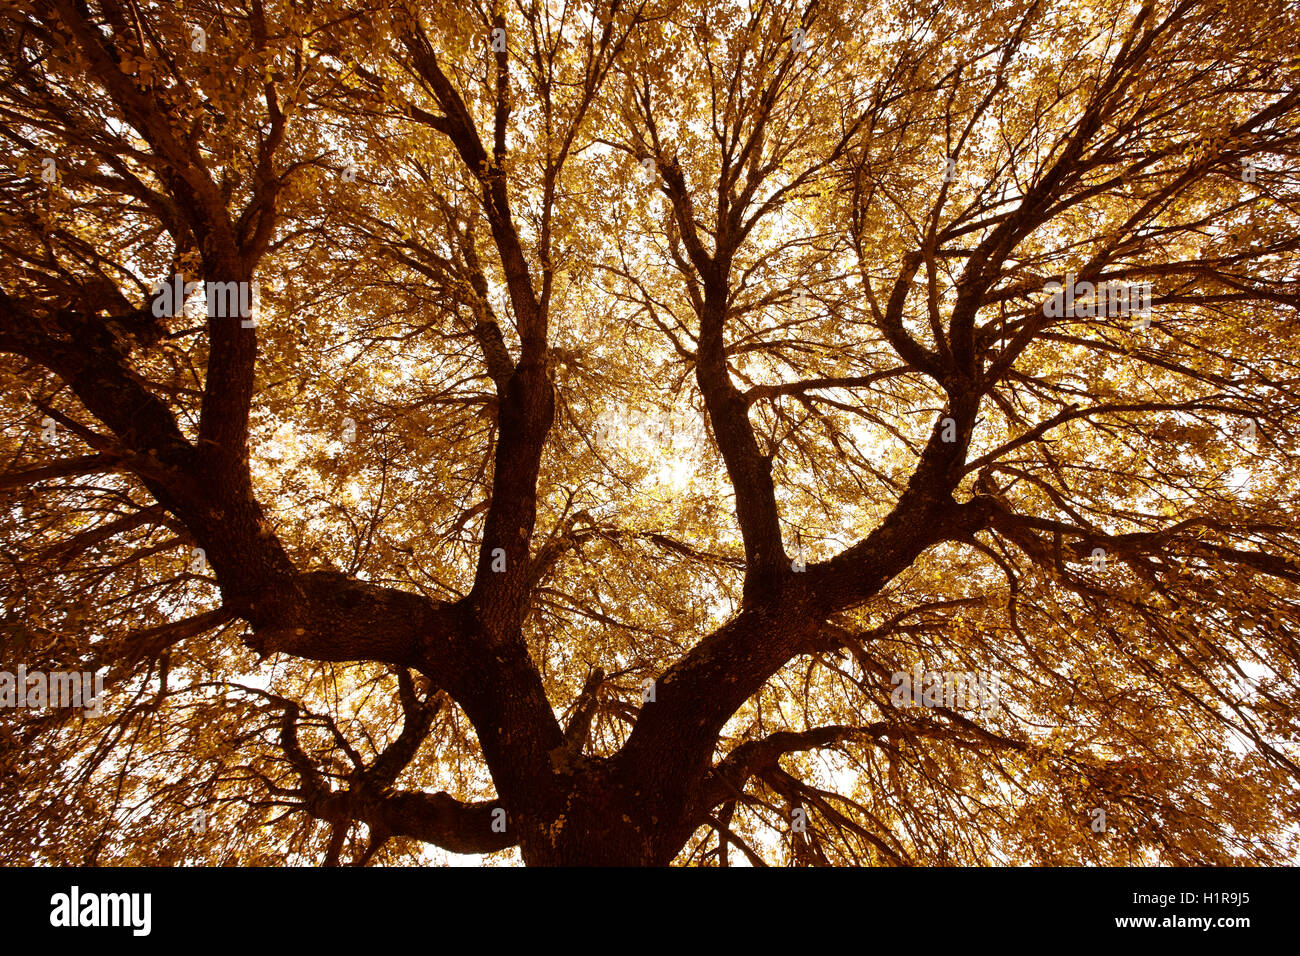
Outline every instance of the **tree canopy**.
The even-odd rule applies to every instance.
[[[0,577],[4,671],[100,674],[103,706],[0,709],[0,859],[7,863],[405,864],[479,853],[487,863],[667,865],[1220,864],[1293,862],[1300,848],[1300,492],[1300,55],[1300,10],[1284,0],[856,0],[475,0],[461,4],[256,0],[35,0],[0,12],[0,422]]]

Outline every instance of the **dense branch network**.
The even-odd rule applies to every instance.
[[[1299,101],[1294,64],[1271,60],[1280,27],[1240,27],[1203,3],[1096,4],[1076,21],[1047,3],[1013,3],[1003,21],[972,31],[977,7],[916,4],[861,41],[853,5],[779,3],[719,14],[704,3],[493,6],[435,16],[397,4],[332,16],[268,4],[145,12],[126,0],[45,0],[5,16],[0,128],[28,163],[51,151],[58,183],[7,168],[0,322],[10,422],[40,418],[54,450],[8,438],[0,489],[15,502],[13,581],[32,610],[46,578],[113,592],[89,647],[22,639],[29,666],[90,662],[137,699],[85,734],[116,743],[205,700],[227,700],[244,763],[214,752],[212,785],[324,822],[323,860],[367,864],[395,837],[471,854],[518,847],[526,863],[633,863],[770,858],[776,832],[796,862],[968,860],[1032,851],[977,832],[1002,799],[1008,827],[1111,801],[1167,859],[1201,861],[1239,854],[1228,808],[1197,803],[1207,785],[1167,779],[1188,739],[1243,740],[1278,785],[1296,787],[1294,639],[1300,551],[1286,510],[1294,416]],[[710,532],[597,515],[591,489],[635,486],[649,468],[591,438],[605,388],[649,404],[657,373],[638,366],[652,353],[698,403],[710,447],[687,464],[712,482]],[[326,428],[316,403],[351,412],[350,384],[372,394],[374,510],[343,509],[339,544],[307,520],[288,530],[301,488],[258,460],[277,415]],[[150,271],[225,285],[299,275],[268,298],[284,326],[153,308]],[[916,663],[1007,675],[1002,717],[897,705],[890,683]],[[1048,287],[1151,283],[1151,319],[1090,309],[1053,313]],[[1187,715],[1186,741],[1157,729],[1148,697],[1117,704],[1125,667]],[[340,706],[334,664],[370,668],[350,692],[376,698],[378,730]],[[232,678],[269,660],[298,662],[297,694]],[[455,753],[460,793],[425,787]],[[307,350],[325,320],[348,326],[341,344]],[[683,568],[661,595],[646,578],[663,559]],[[1126,790],[1139,751],[1162,780]],[[22,745],[35,751],[59,715],[29,724]],[[1235,755],[1200,767],[1205,780],[1241,771]],[[1251,428],[1234,453],[1219,449],[1219,428]],[[160,572],[175,550],[202,556],[181,573]],[[172,657],[185,652],[189,685],[169,685]],[[580,580],[621,557],[616,584]],[[341,143],[365,158],[347,177],[336,158]],[[108,768],[100,747],[75,786]],[[189,783],[167,792],[181,806],[197,799]],[[626,355],[598,347],[621,327]],[[1058,851],[1080,854],[1086,823]],[[1034,727],[1077,728],[1068,744]],[[1242,492],[1242,467],[1265,485]]]

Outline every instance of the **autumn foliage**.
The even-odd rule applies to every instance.
[[[464,3],[31,0],[0,12],[0,561],[1,670],[102,675],[103,707],[0,707],[0,863],[415,864],[480,853],[485,863],[662,865],[1261,864],[1294,861],[1300,848],[1300,320],[1300,12],[1285,0],[927,0],[788,3],[784,0],[478,0]],[[176,276],[200,289],[257,290],[255,311],[212,310],[205,291],[165,304],[159,290]]]

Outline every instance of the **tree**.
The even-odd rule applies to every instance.
[[[1280,0],[1123,2],[712,3],[708,0],[534,0],[432,12],[421,5],[40,0],[3,14],[1,331],[5,671],[100,674],[103,709],[12,707],[2,714],[5,861],[399,863],[437,858],[436,848],[534,864],[1279,863],[1297,853],[1300,549],[1296,528],[1300,102],[1297,11]]]

